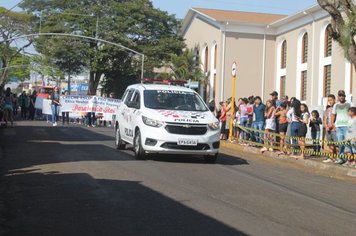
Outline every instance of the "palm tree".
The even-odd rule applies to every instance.
[[[208,92],[207,86],[208,88],[209,82],[210,72],[204,73],[202,69],[202,64],[193,49],[187,49],[180,55],[175,55],[175,54],[171,56],[171,60],[168,65],[170,69],[170,73],[171,78],[176,80],[195,81],[199,81],[203,89],[203,95],[205,101],[210,96],[206,93]],[[162,78],[167,75],[161,75]]]

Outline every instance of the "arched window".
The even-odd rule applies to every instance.
[[[301,59],[302,64],[307,63],[308,61],[308,35],[306,32],[303,36],[302,41],[302,55]]]
[[[282,69],[286,68],[287,58],[287,44],[286,40],[284,40],[281,47],[281,69]]]
[[[209,52],[208,45],[205,49],[205,53],[204,57],[205,55],[204,62],[204,72],[206,72],[207,74],[208,70],[208,64]]]
[[[325,47],[324,56],[326,57],[330,57],[332,54],[332,38],[331,33],[332,35],[332,29],[330,24],[326,27],[325,34]]]
[[[214,48],[214,68],[216,71],[217,65],[217,45],[215,45]]]

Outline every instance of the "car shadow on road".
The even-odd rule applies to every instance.
[[[6,204],[5,215],[7,220],[3,223],[5,235],[88,235],[208,235],[246,235],[244,233],[187,206],[190,202],[184,201],[177,201],[143,185],[139,182],[96,179],[87,174],[26,173],[22,172],[15,175],[7,176],[3,179],[9,188],[4,196]]]
[[[199,156],[181,155],[162,155],[164,154],[158,155],[153,155],[153,154],[148,156],[148,159],[160,162],[177,163],[201,164],[205,164],[210,165],[204,161],[203,157]],[[225,165],[247,165],[249,164],[247,160],[240,158],[220,153],[216,162],[217,163],[209,164],[212,165],[216,164]]]

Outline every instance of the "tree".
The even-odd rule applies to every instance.
[[[199,58],[195,53],[193,49],[185,49],[182,54],[178,55],[172,53],[170,61],[165,65],[171,70],[167,73],[162,73],[159,78],[165,79],[169,78],[177,80],[184,80],[199,81],[203,89],[203,96],[206,101],[209,96],[208,91],[210,72],[204,73],[202,69],[202,64],[199,59]]]
[[[19,45],[15,49],[13,46],[16,40],[12,39],[22,35],[31,33],[33,29],[34,25],[34,17],[30,14],[8,11],[7,9],[0,7],[0,55],[1,63],[4,69],[0,71],[0,85],[3,85],[7,82],[11,64],[13,60],[19,56],[23,50],[31,45],[31,40],[27,41],[20,41],[15,45]]]
[[[30,72],[31,70],[30,65],[31,61],[31,57],[25,54],[20,54],[16,56],[11,60],[8,77],[9,78],[15,77],[21,81],[23,81],[30,78]]]
[[[42,10],[42,32],[51,32],[75,34],[91,37],[95,37],[120,44],[145,54],[145,72],[151,73],[154,68],[162,66],[162,62],[169,59],[171,53],[181,53],[184,46],[184,40],[176,34],[181,23],[173,16],[169,15],[165,12],[155,9],[149,0],[108,0],[99,2],[95,0],[64,0],[58,1],[34,0],[26,0],[22,6],[26,10],[37,14]],[[36,49],[43,54],[56,59],[54,60],[70,61],[67,57],[70,51],[72,62],[68,65],[79,65],[88,70],[90,75],[89,84],[89,90],[91,94],[95,93],[100,80],[104,75],[109,84],[118,83],[115,87],[124,86],[126,82],[121,85],[124,80],[131,78],[131,84],[139,80],[141,72],[141,57],[132,53],[111,45],[85,40],[79,41],[73,38],[64,38],[53,37],[36,40]],[[121,63],[116,62],[119,57]]]
[[[54,63],[47,57],[43,55],[36,55],[31,58],[31,70],[37,73],[42,76],[42,80],[44,77],[48,77],[55,81],[59,81],[57,80],[60,79],[64,78],[64,75],[58,66]]]
[[[356,32],[356,7],[352,0],[318,0],[319,5],[326,11],[329,13],[332,19],[330,28],[332,37],[335,41],[337,41],[342,48],[344,52],[345,56],[354,66],[356,69],[356,44],[355,40]]]

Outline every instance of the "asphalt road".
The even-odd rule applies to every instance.
[[[183,235],[356,235],[356,183],[351,181],[343,181],[317,175],[285,165],[266,161],[262,158],[221,156],[217,164],[205,164],[201,158],[169,156],[156,156],[146,161],[136,161],[131,151],[119,151],[114,148],[113,130],[106,128],[87,128],[73,125],[52,127],[43,122],[18,122],[14,128],[0,129],[0,215],[0,234],[7,235]]]

